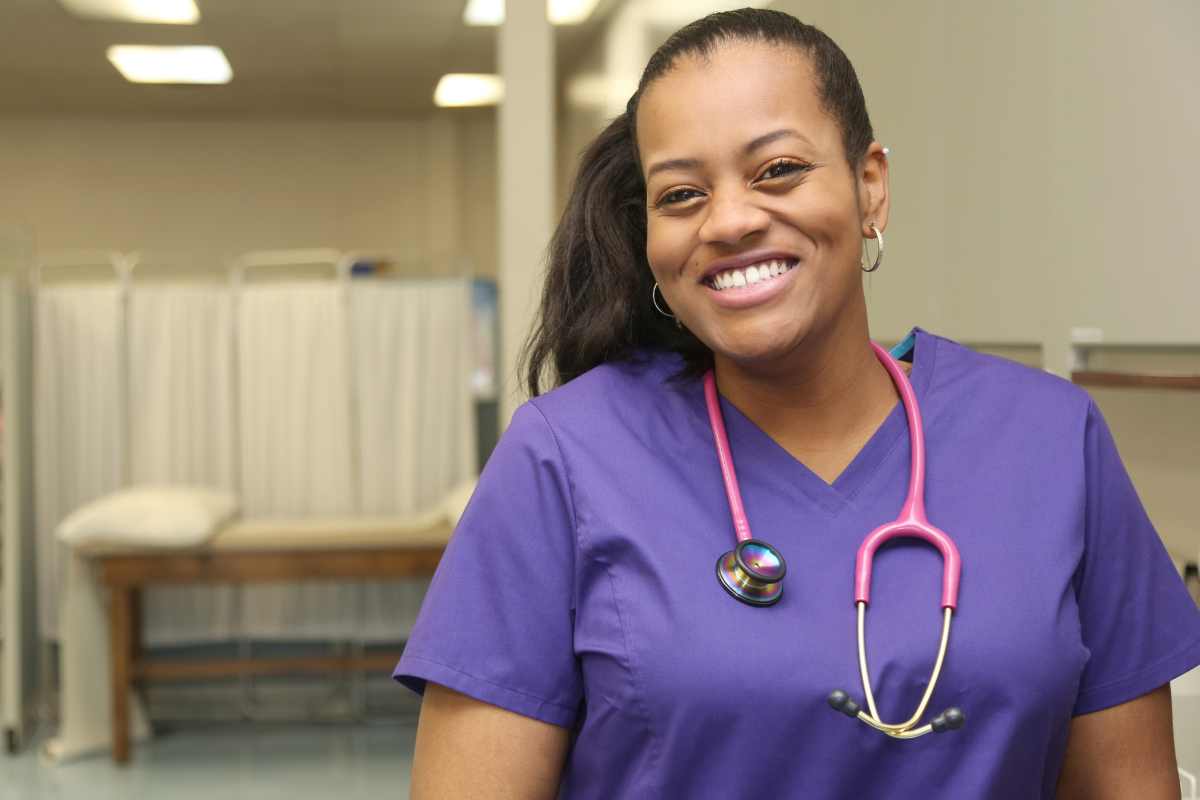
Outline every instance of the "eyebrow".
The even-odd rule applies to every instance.
[[[758,137],[747,144],[743,151],[747,156],[756,150],[780,139],[790,137],[796,138],[811,146],[811,142],[798,131],[790,128],[783,128],[771,132]]]
[[[762,135],[749,142],[743,149],[743,154],[748,155],[759,149],[780,139],[790,137],[798,138],[811,146],[811,142],[798,131],[791,128],[783,128]],[[694,158],[677,158],[658,162],[653,165],[648,169],[646,177],[647,182],[655,174],[662,171],[692,169],[701,166],[701,161]]]

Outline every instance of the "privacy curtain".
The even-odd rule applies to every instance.
[[[197,485],[236,491],[234,451],[233,336],[231,291],[226,285],[135,285],[130,290],[128,305],[129,439],[130,483],[138,484]],[[236,594],[232,587],[218,585],[199,587],[152,587],[144,604],[145,638],[151,645],[230,637],[235,632]]]
[[[476,437],[470,377],[474,361],[470,284],[464,280],[353,284],[351,297],[352,357],[358,450],[360,461],[359,509],[369,515],[407,515],[438,505],[447,490],[474,476],[476,469]],[[362,640],[395,640],[397,630],[409,632],[429,582],[412,578],[403,582],[369,583],[364,586],[363,607],[357,632]]]
[[[475,474],[475,430],[470,375],[473,364],[470,285],[466,280],[270,281],[239,288],[171,283],[129,287],[51,285],[39,289],[35,363],[39,596],[43,635],[56,638],[59,555],[53,528],[74,508],[131,482],[196,484],[233,489],[242,499],[244,516],[336,516],[409,514],[436,505],[450,488]],[[402,583],[314,583],[233,589],[216,587],[159,589],[146,604],[148,642],[199,641],[231,637],[395,640],[406,636],[424,595],[424,581]]]
[[[121,487],[125,481],[124,410],[122,290],[116,285],[63,284],[40,289],[36,300],[34,335],[34,413],[36,545],[39,625],[44,637],[57,638],[59,601],[67,554],[54,537],[55,526],[76,507]]]

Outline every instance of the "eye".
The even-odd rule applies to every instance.
[[[670,191],[662,196],[656,204],[656,207],[661,207],[667,205],[672,205],[681,203],[691,199],[702,194],[698,190],[687,188]]]
[[[806,171],[811,169],[811,165],[800,162],[784,159],[773,162],[761,175],[759,180],[767,180],[784,177],[793,173]]]

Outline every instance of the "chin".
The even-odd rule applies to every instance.
[[[787,309],[773,309],[775,313],[759,314],[744,317],[735,321],[714,319],[704,340],[714,352],[728,359],[740,362],[765,362],[785,357],[805,340],[812,328],[812,320],[793,306]]]
[[[760,364],[769,363],[785,357],[795,349],[795,338],[782,336],[774,335],[723,337],[714,352],[727,359],[744,364]]]

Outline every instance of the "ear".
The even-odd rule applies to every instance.
[[[875,238],[869,226],[873,224],[882,232],[887,226],[890,204],[888,157],[881,142],[873,141],[859,164],[857,180],[860,202],[861,217],[860,224],[863,237]]]

